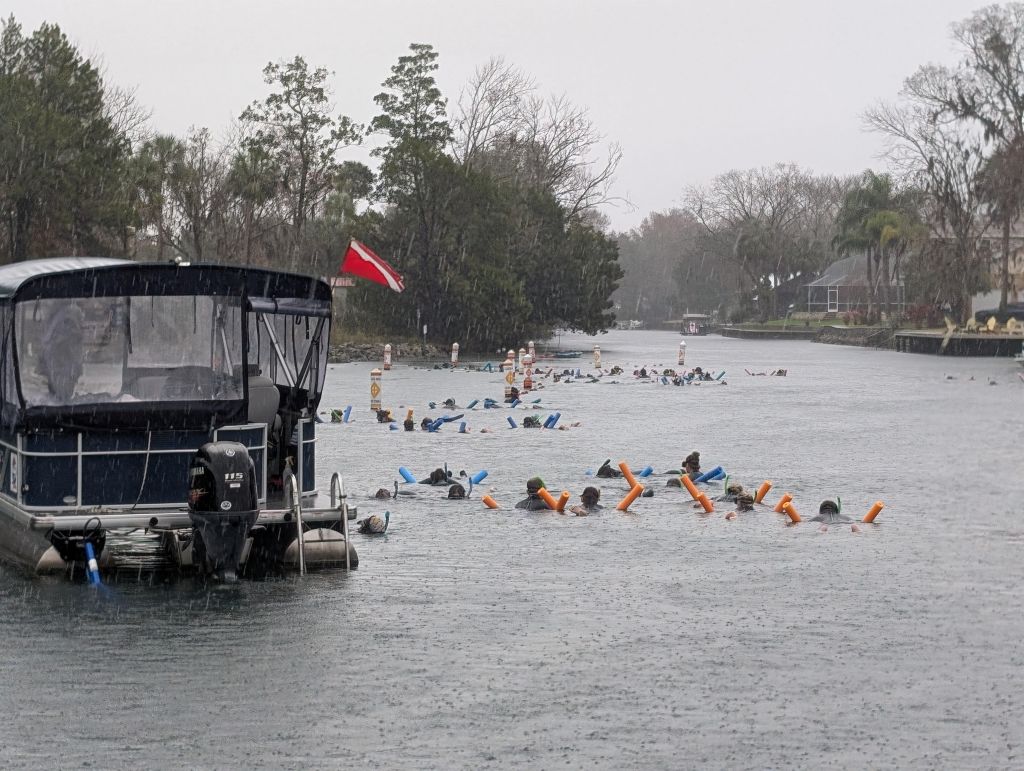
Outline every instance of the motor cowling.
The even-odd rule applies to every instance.
[[[213,573],[222,578],[232,579],[236,576],[247,537],[259,514],[258,498],[255,475],[255,466],[244,445],[236,442],[209,442],[200,447],[190,465],[188,502],[193,529],[194,562],[208,573]]]

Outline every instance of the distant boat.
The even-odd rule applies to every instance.
[[[563,359],[578,358],[582,356],[582,352],[578,351],[557,351],[552,354],[554,358]]]
[[[681,320],[680,331],[681,335],[707,335],[710,330],[710,317],[703,314],[685,314]]]
[[[707,335],[711,330],[711,316],[704,314],[690,313],[686,313],[679,318],[663,322],[663,325],[672,328],[678,328],[681,335]]]

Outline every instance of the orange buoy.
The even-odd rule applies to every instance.
[[[500,508],[497,502],[489,495],[484,495],[481,499],[486,506],[491,509],[496,509]]]
[[[564,512],[565,506],[572,495],[567,491],[562,491],[562,493],[556,504],[556,510],[559,512]]]
[[[775,513],[784,513],[785,505],[793,499],[792,495],[788,493],[785,493],[776,505],[774,509]]]
[[[772,489],[772,481],[765,480],[758,489],[754,498],[755,503],[761,503],[766,494]]]
[[[620,511],[625,511],[634,500],[641,495],[644,489],[644,486],[640,484],[635,484],[623,499],[619,503],[616,508]],[[625,465],[624,463],[619,465]]]
[[[545,488],[540,488],[538,491],[538,495],[542,498],[551,510],[557,510],[558,503]]]
[[[706,513],[711,513],[714,509],[714,504],[708,497],[705,493],[700,493],[697,499],[703,508]]]
[[[631,490],[639,484],[629,467],[627,461],[621,461],[618,465],[623,474],[623,476],[630,486]]]
[[[702,494],[687,474],[683,474],[680,479],[683,485],[689,492],[694,500],[699,500],[700,495]]]
[[[790,517],[791,521],[795,523],[801,521],[801,517],[796,510],[791,501],[786,501],[784,508],[785,513]]]
[[[884,507],[884,503],[880,501],[877,501],[868,512],[863,519],[863,522],[870,523],[874,521],[874,520]]]

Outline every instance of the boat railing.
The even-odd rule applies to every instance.
[[[305,575],[306,571],[305,564],[305,549],[304,528],[302,516],[302,508],[297,479],[293,473],[289,471],[285,473],[284,484],[285,496],[296,525],[297,539],[298,562],[300,575]]]
[[[336,471],[332,476],[330,486],[330,499],[332,509],[336,506],[339,512],[342,533],[345,544],[345,562],[346,572],[351,570],[349,546],[349,513],[343,478]]]

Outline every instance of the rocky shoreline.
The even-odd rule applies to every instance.
[[[329,346],[328,361],[332,363],[347,363],[352,362],[383,361],[383,343],[341,343]],[[392,363],[399,363],[405,361],[450,361],[450,350],[445,350],[433,344],[411,343],[392,344]]]

